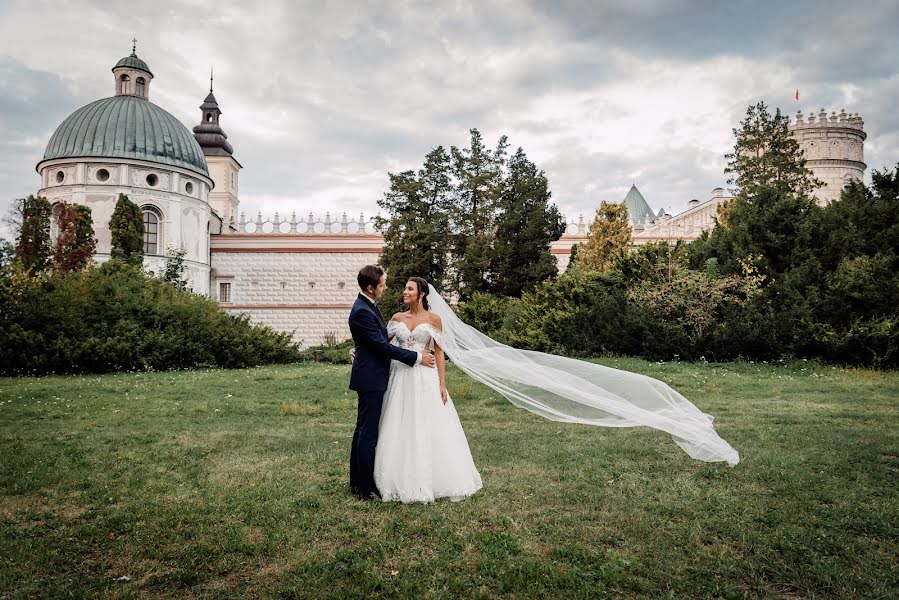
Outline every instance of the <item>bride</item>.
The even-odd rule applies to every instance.
[[[429,286],[423,278],[411,277],[403,290],[403,300],[409,311],[396,313],[386,327],[392,343],[407,349],[421,352],[430,346],[434,348],[437,369],[428,369],[392,361],[375,455],[374,480],[384,501],[397,500],[404,502],[430,502],[445,497],[457,502],[481,490],[482,480],[474,464],[468,444],[457,413],[446,387],[445,360],[441,345],[442,321],[439,316],[429,311]]]

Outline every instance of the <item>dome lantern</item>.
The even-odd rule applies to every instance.
[[[154,77],[146,62],[136,56],[136,39],[133,39],[132,53],[118,61],[112,70],[115,82],[115,95],[120,96],[125,95],[138,97],[146,100],[149,99],[149,83]]]

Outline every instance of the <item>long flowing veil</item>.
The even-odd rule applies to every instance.
[[[649,426],[670,433],[676,443],[694,459],[710,462],[725,461],[734,467],[739,461],[739,454],[727,442],[718,436],[713,426],[713,418],[697,409],[691,402],[665,383],[647,376],[574,359],[539,352],[516,349],[497,342],[461,321],[433,286],[429,285],[429,310],[442,318],[442,331],[435,338],[452,362],[474,379],[496,390],[515,405],[554,421],[613,427]]]

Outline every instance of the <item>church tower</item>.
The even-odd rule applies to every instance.
[[[201,123],[193,128],[194,136],[202,149],[214,186],[213,190],[209,193],[209,203],[213,210],[221,217],[223,230],[234,225],[238,212],[238,175],[242,166],[233,156],[233,148],[227,140],[227,136],[220,125],[221,110],[213,93],[213,78],[211,73],[209,93],[200,107],[201,113]]]
[[[805,156],[807,166],[824,185],[815,192],[819,204],[824,205],[838,199],[844,187],[853,179],[862,180],[866,166],[863,153],[866,136],[863,119],[857,114],[847,113],[843,108],[839,115],[834,111],[828,120],[827,112],[822,108],[817,117],[811,112],[806,121],[801,111],[797,113],[795,121],[789,127]]]

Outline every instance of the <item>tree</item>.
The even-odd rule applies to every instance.
[[[188,281],[184,275],[185,271],[184,258],[186,251],[182,248],[169,248],[166,252],[163,272],[159,275],[161,280],[170,284],[181,290],[187,290]]]
[[[30,270],[34,272],[41,272],[47,269],[50,263],[51,250],[50,229],[50,222],[52,207],[47,198],[30,196],[18,201],[18,213],[19,229],[16,242],[16,254],[17,260],[25,270]]]
[[[390,283],[382,301],[382,306],[398,309],[402,306],[400,298],[403,286],[410,276],[422,277],[441,290],[447,277],[447,254],[451,248],[449,217],[450,207],[454,199],[451,177],[450,156],[442,146],[438,146],[427,155],[423,166],[416,175],[412,170],[390,175],[390,189],[377,204],[387,213],[387,218],[381,218],[376,225],[384,230],[385,245],[378,261],[387,273]]]
[[[491,284],[490,261],[499,199],[503,188],[502,184],[503,168],[508,145],[506,136],[501,136],[493,152],[484,145],[480,132],[476,129],[470,129],[470,147],[462,150],[455,147],[451,149],[453,172],[457,182],[456,195],[451,216],[453,234],[452,255],[452,290],[458,293],[461,299],[467,299],[476,291],[489,291]]]
[[[743,197],[751,200],[761,188],[772,187],[801,196],[809,196],[814,189],[823,185],[805,166],[805,160],[799,145],[788,129],[788,117],[781,115],[779,107],[772,116],[764,102],[760,102],[756,105],[748,107],[746,117],[741,123],[741,128],[733,130],[736,140],[734,152],[726,155],[728,162],[725,173],[729,175],[728,184],[735,186]]]
[[[91,209],[85,206],[58,202],[53,207],[53,215],[56,221],[57,236],[53,248],[53,254],[52,265],[55,273],[66,273],[83,269],[90,261],[96,247],[96,241],[92,224]]]
[[[787,190],[772,186],[764,186],[756,189],[754,198],[750,200],[742,192],[732,200],[728,212],[728,227],[716,227],[706,236],[701,236],[689,246],[688,253],[690,266],[695,269],[703,269],[709,258],[716,258],[721,274],[739,274],[743,270],[739,261],[752,254],[756,267],[771,280],[777,276],[797,266],[808,257],[815,232],[815,215],[820,209],[812,198],[794,195]]]
[[[143,260],[143,221],[140,209],[137,205],[130,201],[126,195],[120,194],[109,224],[112,241],[112,249],[111,254],[114,259],[120,259],[132,264],[140,265]]]
[[[550,252],[550,244],[560,238],[565,229],[565,223],[557,207],[549,202],[551,197],[546,176],[525,154],[520,146],[508,163],[508,172],[499,201],[499,212],[490,268],[493,277],[492,292],[505,296],[520,297],[523,292],[532,289],[537,283],[556,276],[558,272],[557,262]]]
[[[582,268],[599,272],[607,272],[627,249],[630,241],[631,233],[626,204],[622,203],[612,203],[603,200],[587,233],[587,240],[583,244],[578,254],[578,262]]]

